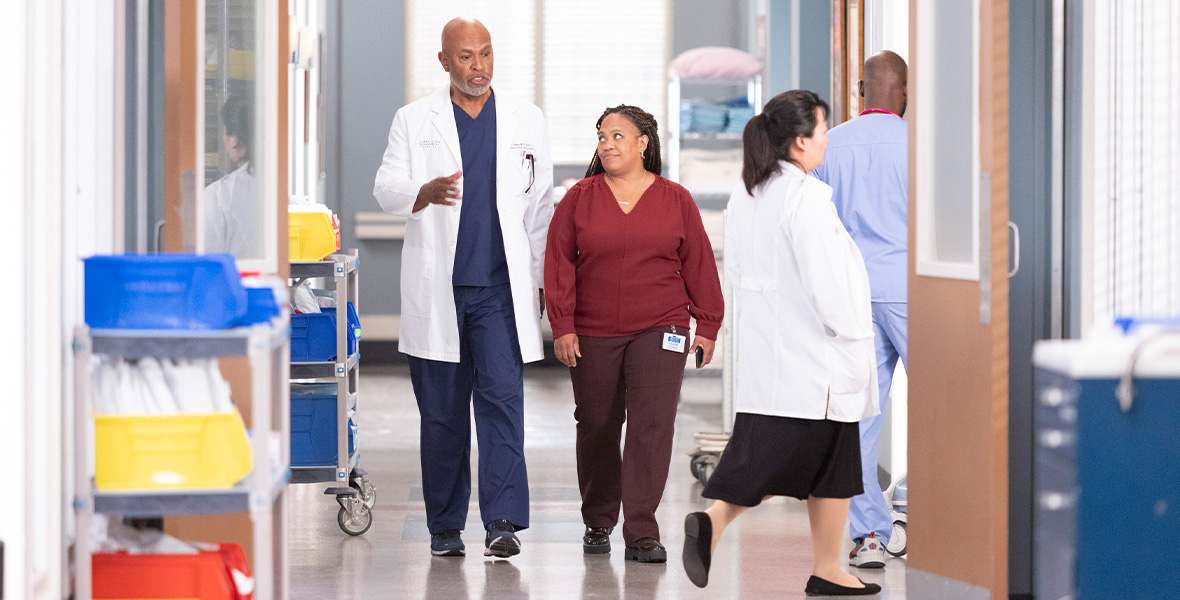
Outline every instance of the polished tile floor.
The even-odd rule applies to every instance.
[[[641,564],[623,561],[621,526],[611,539],[616,551],[610,555],[583,556],[575,457],[572,389],[566,369],[530,366],[526,371],[526,452],[532,498],[532,528],[522,532],[523,554],[506,561],[482,557],[483,535],[474,494],[464,540],[469,551],[466,558],[439,558],[430,556],[421,489],[418,449],[418,416],[406,367],[392,366],[363,367],[359,397],[362,461],[377,489],[374,525],[363,537],[347,537],[336,525],[337,503],[322,494],[326,484],[293,486],[290,495],[290,560],[292,599],[444,598],[449,599],[676,598],[802,598],[811,560],[805,504],[791,499],[774,499],[744,514],[727,532],[715,556],[708,588],[699,590],[688,581],[680,562],[684,514],[708,506],[688,468],[694,432],[718,430],[720,423],[720,377],[692,376],[685,378],[670,477],[658,515],[669,556],[668,564]],[[881,583],[885,589],[879,598],[906,598],[906,560],[891,559],[884,570],[856,572],[863,580]]]

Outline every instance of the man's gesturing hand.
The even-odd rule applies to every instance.
[[[439,204],[452,207],[456,204],[453,200],[462,199],[457,181],[462,176],[462,170],[450,176],[438,177],[425,184],[421,187],[413,208],[413,212],[418,212],[430,204]]]

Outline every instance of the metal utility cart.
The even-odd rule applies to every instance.
[[[682,156],[685,145],[706,149],[741,148],[742,132],[717,131],[681,130],[681,103],[686,86],[690,91],[706,93],[710,96],[744,94],[748,104],[757,115],[762,110],[762,75],[746,77],[691,77],[683,78],[673,74],[668,80],[668,126],[666,130],[666,137],[668,178],[687,187],[697,204],[703,208],[723,208],[736,181],[705,182],[704,181],[682,181]]]
[[[734,320],[732,292],[729,282],[722,271],[722,281],[725,312],[721,328],[720,343],[722,370],[722,432],[699,432],[694,435],[694,442],[698,445],[690,456],[690,468],[692,475],[704,486],[716,467],[730,437],[735,416],[733,396],[733,380],[736,357],[732,324]],[[722,259],[722,250],[714,250],[719,263]]]
[[[133,517],[156,517],[223,514],[248,511],[253,525],[254,600],[287,599],[287,516],[282,498],[288,478],[289,412],[286,398],[288,347],[289,320],[285,313],[266,324],[222,330],[145,330],[76,328],[73,342],[75,403],[74,417],[76,542],[74,547],[76,600],[89,600],[92,596],[92,523],[95,513]],[[95,464],[94,401],[90,393],[91,357],[95,354],[132,359],[151,357],[162,359],[188,359],[248,356],[252,384],[251,439],[252,469],[246,477],[229,489],[184,489],[103,491],[96,488],[88,465]],[[274,438],[281,440],[277,448],[271,444]]]
[[[365,471],[359,467],[359,435],[355,447],[350,453],[350,418],[356,407],[359,376],[359,349],[350,353],[348,339],[348,305],[359,308],[358,271],[359,261],[358,250],[352,249],[345,254],[334,254],[321,261],[290,262],[290,275],[293,285],[307,279],[331,279],[334,283],[336,327],[336,360],[321,362],[292,362],[290,366],[290,380],[332,382],[336,388],[336,464],[308,465],[292,465],[291,483],[336,483],[324,491],[325,495],[334,496],[341,507],[337,516],[338,525],[347,534],[357,536],[364,534],[371,526],[373,518],[371,510],[375,504],[376,492]],[[354,337],[359,340],[359,328]]]
[[[685,88],[715,97],[743,95],[755,114],[761,113],[762,104],[762,75],[756,74],[749,77],[683,77],[671,75],[668,85],[668,116],[669,122],[667,138],[669,179],[684,184],[701,209],[722,209],[727,202],[730,192],[737,181],[717,181],[683,180],[682,165],[683,147],[687,145],[715,150],[741,148],[741,132],[681,130],[681,100],[685,98]],[[723,258],[723,250],[714,239],[715,254],[722,276],[726,312],[722,327],[720,343],[723,387],[721,432],[698,432],[693,438],[698,447],[691,453],[690,469],[694,478],[705,484],[716,466],[728,442],[734,419],[733,395],[734,344],[732,326],[732,294],[721,265]]]

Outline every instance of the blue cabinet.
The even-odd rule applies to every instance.
[[[1036,598],[1081,600],[1123,598],[1173,598],[1180,587],[1180,556],[1175,549],[1180,530],[1180,351],[1180,343],[1144,344],[1143,337],[1130,336],[1092,341],[1051,341],[1039,343],[1034,353],[1037,391],[1034,489],[1034,592]],[[1118,397],[1120,381],[1137,353],[1132,401],[1124,407]]]

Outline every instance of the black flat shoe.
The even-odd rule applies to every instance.
[[[805,593],[810,596],[862,596],[878,594],[881,590],[880,585],[873,583],[867,583],[860,581],[865,587],[846,587],[812,575],[809,579],[805,588]]]
[[[585,533],[583,539],[583,549],[585,554],[605,554],[610,553],[611,549],[609,536],[614,528],[606,528],[586,527]]]
[[[665,548],[659,541],[649,537],[644,537],[632,544],[627,545],[625,551],[625,560],[636,561],[643,563],[663,563],[667,561],[667,553]]]
[[[711,560],[712,526],[711,519],[705,512],[695,512],[687,515],[685,522],[685,531],[686,537],[682,557],[682,561],[687,574],[691,582],[698,587],[704,588],[707,584]]]

